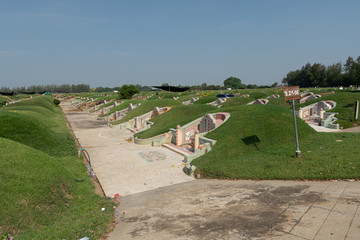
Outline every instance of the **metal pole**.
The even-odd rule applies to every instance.
[[[297,131],[296,117],[295,110],[295,102],[293,98],[292,101],[292,107],[293,111],[294,125],[295,130],[296,146],[296,157],[300,158],[301,156],[301,152],[299,148],[298,134]]]

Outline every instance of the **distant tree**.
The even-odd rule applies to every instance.
[[[220,90],[221,88],[221,86],[219,85],[208,85],[207,88],[207,90]]]
[[[225,80],[224,81],[224,87],[228,88],[239,89],[243,87],[243,86],[240,79],[235,77],[230,77]]]
[[[123,85],[120,89],[120,90],[118,94],[121,99],[131,99],[134,94],[135,96],[135,94],[140,92],[138,88],[135,86],[131,84],[132,85]]]
[[[141,89],[141,91],[152,91],[152,88],[148,86],[143,86]]]
[[[90,86],[87,84],[82,84],[74,85],[75,84],[71,85],[71,92],[75,92],[77,93],[84,92],[88,92],[90,90]]]
[[[306,65],[301,68],[301,70],[290,71],[287,75],[282,81],[285,85],[291,86],[295,86],[299,85],[301,87],[320,87],[318,86],[324,87],[328,86],[327,79],[327,75],[326,68],[323,64],[316,63],[312,65],[308,62]]]
[[[348,57],[348,58],[345,64],[344,65],[344,72],[343,85],[347,86],[352,85],[360,85],[360,58],[359,56],[355,62],[352,57]]]
[[[327,76],[327,82],[328,86],[333,87],[339,85],[342,81],[342,68],[341,63],[336,63],[338,64],[335,64],[328,66],[326,70]]]
[[[256,89],[260,87],[254,84],[249,84],[245,86],[246,88],[251,89]]]
[[[160,86],[169,86],[169,84],[168,83],[164,83]]]
[[[291,86],[295,86],[300,85],[300,70],[294,70],[296,71],[291,71],[287,74],[285,78],[283,78],[282,83],[285,85]]]
[[[140,90],[142,89],[142,86],[139,84],[137,84],[134,86]]]
[[[0,92],[12,92],[12,90],[8,87],[1,87],[0,90]]]
[[[360,56],[355,60],[349,56],[346,62],[342,68],[342,63],[337,63],[326,67],[322,64],[316,63],[312,65],[308,63],[299,70],[290,71],[282,81],[283,85],[294,86],[298,85],[301,87],[331,87],[343,85],[343,86],[356,85],[360,85]]]
[[[278,82],[274,82],[270,87],[270,88],[274,88],[278,86]]]
[[[121,87],[115,87],[114,86],[113,91],[120,91]]]
[[[201,90],[206,90],[207,88],[207,84],[206,83],[202,83],[201,86]]]

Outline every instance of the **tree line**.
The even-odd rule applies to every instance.
[[[0,88],[0,92],[6,92],[25,93],[41,93],[46,92],[67,93],[72,93],[89,92],[90,88],[91,87],[87,84],[63,84],[61,85],[52,84],[48,85],[34,85],[26,87],[25,86],[21,87],[10,88],[6,87],[2,87]]]
[[[282,83],[289,86],[312,87],[334,87],[341,86],[360,85],[360,55],[355,61],[350,55],[343,66],[341,63],[336,63],[328,66],[318,63],[312,64],[308,63],[300,69],[294,71],[290,71],[284,79],[283,77]]]

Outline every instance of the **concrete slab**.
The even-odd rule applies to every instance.
[[[322,126],[318,126],[313,124],[307,124],[311,127],[316,131],[319,132],[341,132],[341,130],[327,128]]]
[[[120,239],[234,239],[327,239],[332,237],[338,239],[358,239],[359,213],[357,200],[360,195],[352,194],[347,195],[346,201],[341,199],[341,194],[330,195],[329,190],[335,190],[342,185],[344,193],[351,192],[355,189],[360,188],[360,182],[353,182],[350,190],[347,190],[348,182],[304,182],[282,181],[245,181],[208,180],[203,179],[194,181],[178,184],[128,196],[120,199],[121,203],[115,212],[119,223],[111,234],[107,238],[111,240]],[[338,201],[331,210],[314,205],[319,201],[326,201],[331,200],[338,195]],[[350,207],[347,202],[350,198],[355,202]]]
[[[291,233],[295,235],[304,237],[306,239],[314,239],[314,238],[325,220],[329,214],[330,212],[329,210],[315,207],[311,208],[310,208],[308,212],[304,215],[300,221],[294,228],[291,232]]]
[[[350,227],[346,235],[345,239],[358,239],[360,235],[360,212],[359,205],[360,205],[359,203],[356,211],[352,219],[352,223],[351,221]]]
[[[352,218],[357,208],[357,205],[339,204],[339,203],[335,206],[334,211],[332,211],[324,222],[319,231],[314,239],[345,239],[345,237],[352,221]]]

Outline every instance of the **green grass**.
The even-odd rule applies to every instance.
[[[0,136],[32,147],[48,154],[56,156],[65,156],[77,153],[74,141],[71,135],[68,131],[63,118],[60,107],[55,108],[50,97],[40,97],[29,101],[25,101],[3,107],[0,111]]]
[[[192,161],[192,165],[196,165],[203,178],[254,179],[327,179],[350,178],[360,178],[360,162],[358,157],[360,149],[356,147],[360,144],[360,139],[357,134],[317,133],[304,122],[298,119],[298,127],[300,147],[304,157],[295,159],[295,144],[294,129],[291,111],[281,106],[267,105],[263,106],[244,106],[230,107],[222,110],[232,113],[230,119],[221,127],[207,135],[207,137],[218,140],[212,151]],[[253,145],[242,140],[255,135],[260,140]],[[335,140],[343,140],[338,142]]]
[[[0,107],[4,106],[6,104],[7,100],[8,99],[2,96],[0,96]]]
[[[210,95],[208,96],[206,96],[200,97],[198,101],[197,101],[193,103],[197,105],[209,103],[217,100],[218,98],[216,96]]]
[[[114,105],[114,101],[110,101],[112,102],[109,102],[105,104],[100,106],[97,110],[97,111],[102,109],[106,107],[108,107]],[[120,101],[116,101],[117,103]]]
[[[87,236],[93,239],[98,239],[104,232],[112,217],[113,210],[111,201],[95,194],[93,184],[81,159],[77,158],[77,150],[73,139],[68,131],[60,108],[53,106],[51,97],[40,97],[29,101],[1,108],[0,113],[1,128],[0,136],[0,235],[9,234],[17,239],[77,239]],[[101,211],[101,207],[105,207],[106,211]]]
[[[134,118],[135,117],[142,115],[153,110],[154,110],[155,107],[160,107],[158,108],[169,106],[173,106],[181,104],[180,102],[172,99],[157,99],[153,100],[145,100],[141,101],[141,105],[138,107],[126,113],[126,117],[120,120],[113,122],[114,125],[126,122]]]
[[[166,132],[171,128],[175,128],[178,124],[182,126],[194,120],[203,116],[207,113],[212,111],[217,110],[214,106],[206,105],[177,105],[179,106],[174,106],[171,110],[157,117],[152,120],[155,124],[149,129],[145,131],[139,133],[135,135],[137,137],[141,139],[148,138]]]
[[[130,103],[134,105],[143,101],[139,100],[134,100],[124,99],[126,100],[121,100],[122,102],[123,103],[115,107],[111,108],[109,112],[105,114],[100,115],[100,117],[104,117],[108,116],[113,113],[117,111],[119,111],[128,108],[128,107]],[[115,104],[113,103],[109,103],[105,105],[100,107],[99,109],[101,109],[108,106]]]

